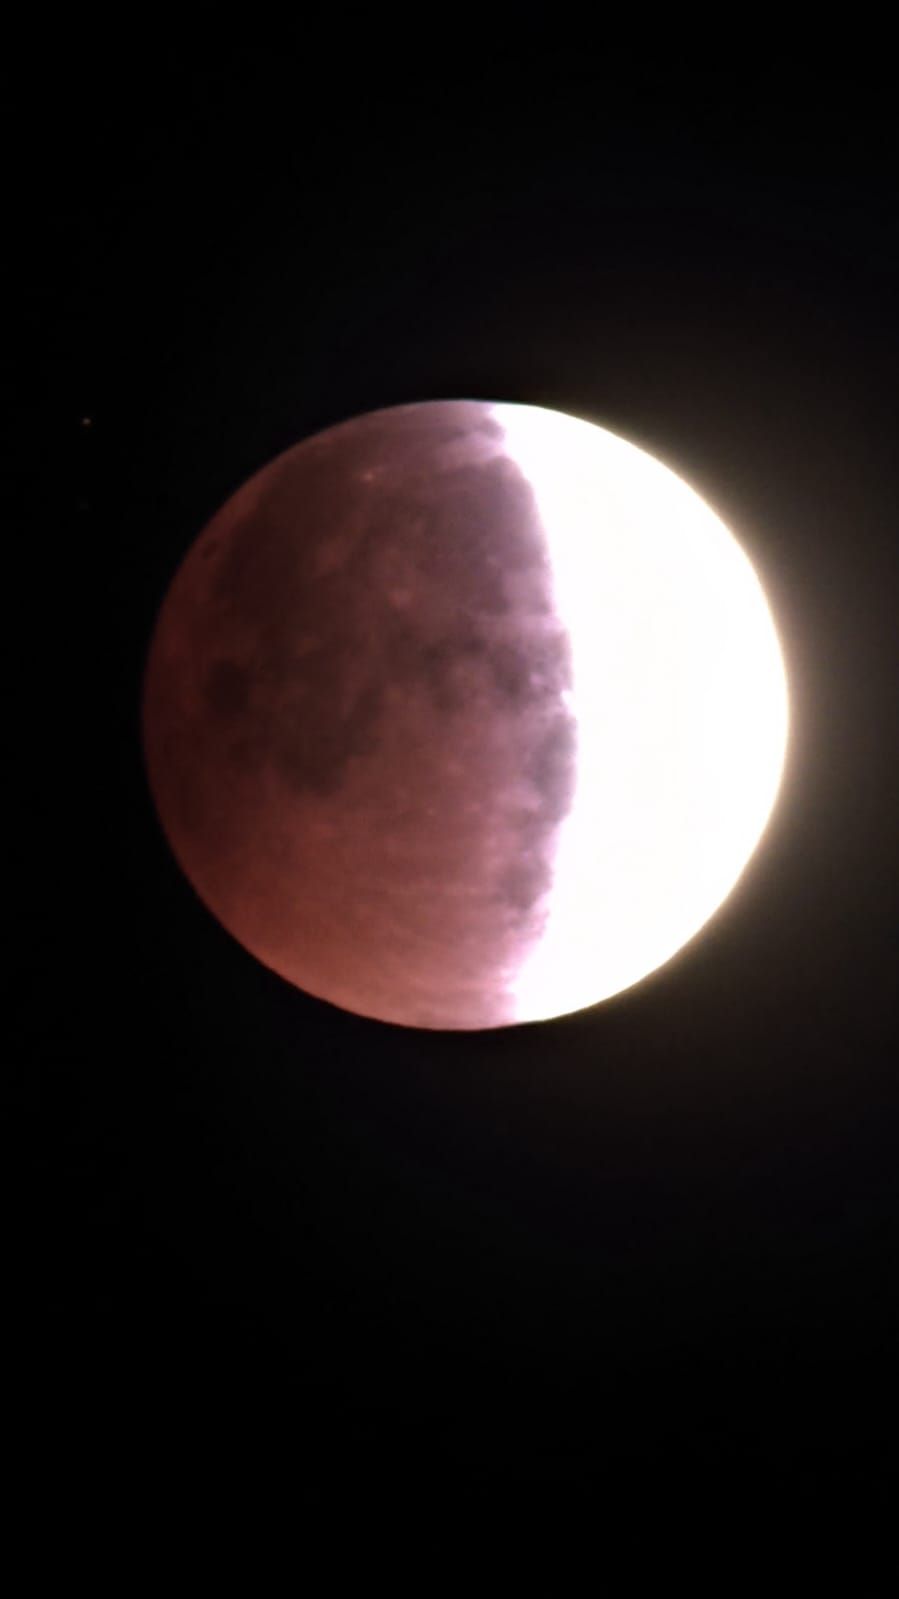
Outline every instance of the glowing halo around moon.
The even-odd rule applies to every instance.
[[[144,696],[144,744],[150,788],[173,852],[204,903],[247,949],[300,988],[352,1011],[407,1026],[470,1029],[542,1020],[590,1006],[640,982],[692,938],[731,892],[765,829],[780,786],[788,734],[788,689],[776,629],[757,575],[732,533],[687,483],[644,451],[592,423],[539,407],[447,400],[371,412],[304,441],[259,472],[220,510],[189,552],[164,599],[148,656]]]

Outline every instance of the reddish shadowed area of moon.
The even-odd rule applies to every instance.
[[[573,801],[577,756],[576,722],[568,703],[572,667],[568,636],[554,611],[550,559],[533,492],[505,448],[503,430],[486,403],[459,401],[420,404],[372,413],[328,430],[286,452],[249,481],[212,520],[185,558],[164,601],[151,644],[144,691],[144,746],[152,795],[173,853],[204,903],[250,952],[298,987],[355,1012],[405,1025],[453,1029],[492,1027],[516,1021],[513,978],[541,934],[556,834]]]

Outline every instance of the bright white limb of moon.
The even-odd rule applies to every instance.
[[[578,722],[577,784],[572,808],[560,828],[543,934],[512,980],[517,1020],[528,1021],[581,1009],[631,986],[673,956],[715,912],[738,880],[768,821],[781,781],[788,730],[788,697],[782,656],[768,604],[749,561],[726,526],[683,480],[645,452],[600,427],[560,413],[529,406],[495,405],[491,413],[505,430],[507,450],[532,486],[548,540],[557,614],[568,632],[574,669],[570,704]]]

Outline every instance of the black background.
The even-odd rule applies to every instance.
[[[34,79],[43,107],[40,261],[21,304],[36,341],[53,330],[39,382],[54,408],[59,472],[32,436],[34,460],[60,500],[30,499],[36,584],[54,576],[60,649],[26,656],[24,793],[47,874],[23,911],[25,1025],[15,1041],[17,1195],[27,1353],[17,1377],[43,1448],[78,1475],[93,1452],[126,1476],[255,1472],[268,1462],[343,1498],[393,1485],[605,1491],[817,1494],[825,1483],[885,1495],[895,1418],[888,1396],[896,1329],[895,555],[894,428],[897,252],[890,96],[871,66],[722,44],[687,73],[685,42],[647,52],[559,42],[523,22],[515,39],[485,27],[357,38],[347,17],[330,33],[121,35],[76,26],[56,83]],[[176,563],[210,515],[249,474],[306,434],[373,406],[466,395],[556,406],[618,430],[683,473],[738,532],[765,583],[786,649],[794,727],[782,799],[749,872],[710,926],[668,966],[617,1000],[559,1022],[470,1036],[408,1032],[347,1015],[290,988],[247,956],[198,904],[167,852],[144,785],[139,739],[140,678],[150,627]]]

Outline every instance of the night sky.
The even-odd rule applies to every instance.
[[[897,807],[895,418],[897,305],[893,122],[883,87],[853,67],[805,68],[769,52],[673,88],[670,57],[561,47],[527,31],[470,55],[464,39],[362,42],[353,55],[299,28],[283,37],[122,39],[115,71],[101,65],[101,39],[79,31],[43,161],[40,259],[21,303],[28,328],[52,335],[39,382],[54,414],[55,466],[32,439],[33,460],[53,493],[30,503],[35,584],[54,574],[54,649],[19,673],[25,805],[45,879],[26,900],[15,1032],[16,1318],[25,1333],[15,1381],[48,1453],[75,1479],[94,1455],[130,1480],[247,1470],[247,1462],[287,1460],[282,1481],[341,1499],[402,1491],[568,1493],[588,1505],[615,1493],[806,1497],[858,1488],[885,1505],[896,1417],[887,1395],[896,1342],[897,1168],[895,840]],[[171,858],[149,801],[139,744],[139,686],[151,626],[175,566],[213,512],[250,474],[307,434],[374,407],[453,396],[518,401],[569,410],[621,433],[684,475],[737,532],[764,582],[786,653],[794,728],[781,800],[749,871],[709,927],[666,967],[617,999],[559,1022],[470,1035],[400,1030],[343,1013],[290,987],[248,956],[203,909]]]

